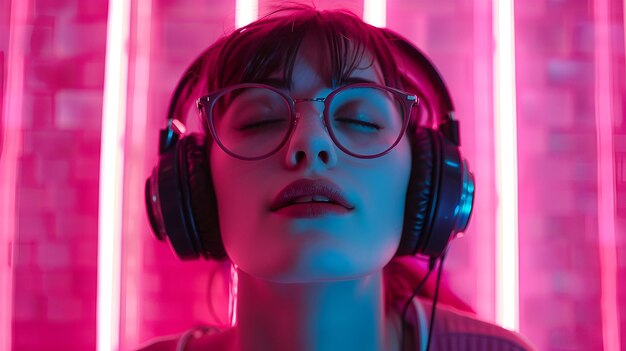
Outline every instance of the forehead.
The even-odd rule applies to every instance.
[[[385,81],[380,65],[369,51],[357,52],[353,47],[347,50],[348,56],[353,55],[356,59],[348,57],[342,58],[345,62],[341,64],[334,60],[326,43],[317,39],[312,35],[308,35],[303,40],[296,54],[290,81],[284,75],[284,66],[268,76],[270,84],[291,91],[302,91],[311,86],[321,86],[333,88],[356,82],[369,82],[384,85]],[[344,63],[352,63],[352,65]]]

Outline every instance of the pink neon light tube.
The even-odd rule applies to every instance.
[[[16,192],[18,161],[21,154],[22,136],[21,123],[23,99],[24,71],[24,44],[28,29],[27,25],[28,1],[12,1],[9,34],[9,45],[7,57],[6,85],[3,78],[0,83],[8,89],[4,92],[0,86],[0,93],[4,94],[1,105],[3,117],[0,121],[4,122],[0,129],[0,251],[0,312],[0,349],[7,350],[12,349],[12,316],[13,306],[12,301],[13,281],[12,266],[16,225]],[[0,70],[5,68],[1,65]]]
[[[379,27],[386,27],[386,0],[364,0],[364,12],[363,16],[364,21],[374,26]]]
[[[609,5],[607,0],[595,0],[594,5],[595,29],[595,105],[597,152],[598,213],[598,236],[601,276],[601,308],[604,351],[620,351],[620,320],[617,299],[617,261],[616,257],[615,208],[615,178],[614,174],[612,118],[614,117],[612,90],[613,83],[612,78],[610,53],[611,55],[609,20]]]
[[[97,351],[112,351],[119,349],[120,279],[122,194],[123,158],[123,147],[126,107],[128,54],[125,45],[128,41],[130,2],[126,0],[110,0],[107,24],[107,35],[101,145],[100,168],[98,250],[97,307]]]
[[[258,18],[258,0],[236,0],[236,28],[240,28],[254,21]]]
[[[514,330],[519,329],[519,320],[518,221],[518,212],[517,131],[515,75],[515,61],[514,0],[500,0],[494,2],[493,21],[494,35],[496,39],[495,47],[494,84],[494,113],[495,121],[496,183],[499,200],[497,211],[496,244],[496,322],[506,328]]]

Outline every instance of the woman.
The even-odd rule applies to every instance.
[[[236,304],[233,327],[214,332],[190,331],[183,336],[155,341],[141,350],[426,350],[531,350],[524,340],[516,334],[475,319],[470,309],[444,287],[439,307],[433,309],[433,284],[422,287],[436,260],[443,255],[450,238],[467,227],[473,196],[473,179],[458,151],[458,131],[452,117],[452,103],[444,84],[431,64],[408,42],[391,31],[367,25],[347,11],[320,11],[304,6],[281,9],[217,41],[194,62],[181,81],[173,97],[168,128],[162,132],[160,161],[146,187],[150,220],[159,239],[167,237],[181,258],[229,259],[236,270]],[[183,135],[182,117],[194,102],[201,114],[206,136]],[[413,257],[414,253],[432,259],[428,273]],[[415,291],[423,297],[411,298]]]

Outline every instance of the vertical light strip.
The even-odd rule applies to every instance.
[[[475,308],[478,315],[491,321],[495,321],[495,294],[494,290],[495,274],[495,224],[493,220],[495,208],[493,181],[494,183],[494,164],[493,149],[494,145],[493,124],[493,99],[492,92],[493,74],[492,70],[493,34],[491,24],[491,0],[473,0],[473,79],[474,127],[475,149],[473,164],[475,174],[476,188],[480,190],[480,195],[474,199],[475,208],[472,223],[474,230],[472,244],[472,254],[477,268],[476,281],[476,298],[472,304]]]
[[[122,232],[130,235],[123,235],[121,265],[121,284],[120,289],[122,293],[120,302],[121,308],[120,348],[124,349],[140,343],[140,313],[142,306],[141,294],[143,245],[144,235],[136,235],[145,231],[145,201],[143,192],[135,190],[143,189],[146,172],[145,152],[146,148],[146,132],[150,130],[147,121],[149,101],[148,102],[151,60],[152,0],[131,0],[133,4],[130,21],[131,49],[129,55],[129,85],[128,96],[132,97],[128,102],[130,114],[127,124],[124,169],[124,188],[122,227]]]
[[[105,71],[102,124],[100,166],[99,203],[97,305],[97,351],[117,351],[119,347],[120,276],[120,258],[122,197],[123,157],[124,132],[126,111],[127,74],[128,56],[128,22],[130,7],[128,0],[110,0],[108,10]]]
[[[598,225],[598,234],[601,277],[601,304],[602,324],[604,351],[616,351],[620,350],[619,310],[617,300],[617,270],[615,224],[615,189],[614,160],[612,120],[614,116],[613,105],[613,85],[611,67],[611,46],[608,0],[594,0],[595,38],[595,111],[597,146]]]
[[[28,1],[15,1],[10,2],[10,15],[8,31],[8,52],[5,57],[6,61],[6,67],[0,66],[0,75],[6,74],[6,82],[0,79],[0,84],[5,84],[6,91],[0,91],[4,94],[2,104],[0,131],[0,264],[0,350],[12,350],[13,274],[13,254],[16,250],[15,246],[16,232],[16,196],[18,165],[18,161],[21,154],[22,136],[22,124],[24,77],[24,47],[26,42],[28,5]]]
[[[621,20],[622,32],[623,46],[626,51],[626,0],[623,0],[622,5],[622,16]],[[626,119],[625,113],[623,108],[618,108],[617,112],[615,115],[615,125],[623,125]],[[623,55],[624,59],[624,68],[626,68],[626,55]]]
[[[494,0],[493,23],[495,42],[494,75],[495,148],[496,160],[496,184],[498,195],[496,238],[496,322],[505,328],[517,330],[519,322],[518,289],[518,189],[517,154],[517,131],[515,73],[515,63],[514,0]]]
[[[371,25],[378,27],[386,27],[386,0],[364,0],[364,11],[363,18],[365,22]]]
[[[258,0],[236,0],[236,17],[235,22],[236,28],[240,28],[254,21],[258,18]]]

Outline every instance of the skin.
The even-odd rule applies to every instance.
[[[210,159],[218,206],[221,231],[225,247],[238,272],[237,326],[223,337],[225,349],[241,351],[254,350],[395,350],[399,348],[399,318],[395,312],[385,310],[383,290],[382,269],[392,259],[400,240],[411,161],[409,142],[406,137],[389,153],[376,159],[360,159],[347,155],[337,148],[327,133],[321,118],[323,103],[303,102],[296,105],[297,112],[303,116],[290,139],[284,147],[271,157],[256,161],[243,161],[227,155],[218,147],[211,147]],[[314,218],[291,218],[277,215],[269,210],[272,199],[289,183],[302,178],[331,180],[343,190],[354,209],[346,214],[330,214]],[[291,90],[286,92],[294,98],[326,97],[330,91],[328,69],[324,64],[326,59],[312,38],[306,38],[296,59]],[[352,76],[384,84],[379,68],[366,57]]]

